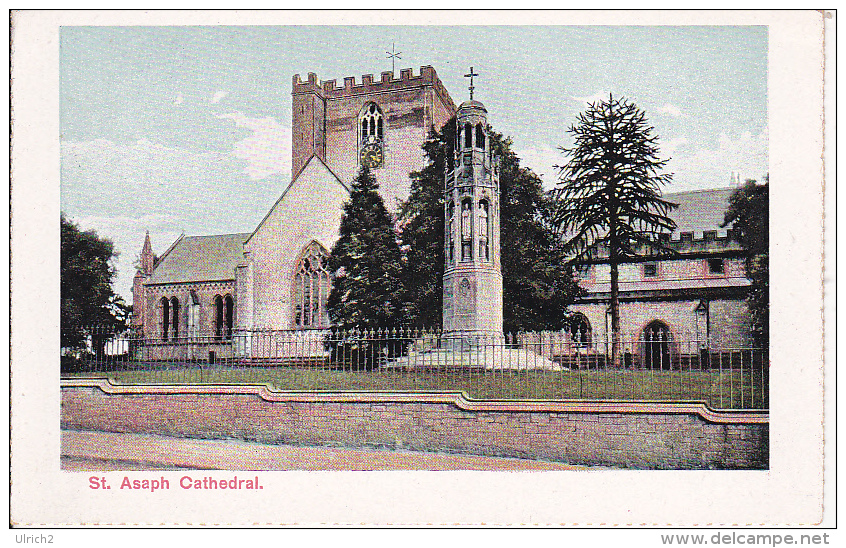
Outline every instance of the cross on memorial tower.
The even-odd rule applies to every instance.
[[[392,74],[396,73],[395,72],[395,59],[401,59],[401,52],[395,52],[395,43],[392,42],[392,51],[386,51],[387,57],[392,60]]]
[[[469,77],[470,79],[469,92],[470,90],[470,99],[472,102],[473,98],[473,94],[474,88],[473,81],[473,77],[479,75],[478,73],[474,73],[474,69],[471,65],[470,71],[469,73],[464,75],[464,77]]]

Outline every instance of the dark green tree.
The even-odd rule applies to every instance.
[[[520,166],[519,159],[511,149],[511,141],[493,131],[490,136],[491,146],[501,159],[500,192],[501,256],[504,298],[504,329],[508,331],[546,329],[558,329],[563,326],[566,306],[570,304],[578,291],[569,268],[562,259],[562,248],[550,224],[551,201],[544,192],[539,178],[530,170]],[[407,317],[413,326],[439,326],[442,321],[442,281],[444,270],[444,169],[452,169],[455,140],[455,117],[437,131],[432,131],[423,146],[428,161],[425,169],[411,174],[412,182],[410,197],[401,210],[402,231],[401,238],[407,261],[404,273]]]
[[[759,184],[754,180],[748,179],[744,185],[733,192],[729,200],[729,207],[724,215],[723,228],[733,222],[733,231],[746,253],[745,263],[747,275],[751,282],[750,291],[746,299],[751,318],[753,339],[757,345],[767,349],[769,342],[769,210],[768,189],[769,177],[767,174],[764,184]]]
[[[659,159],[658,138],[648,123],[644,112],[626,99],[615,99],[610,93],[608,99],[590,105],[568,132],[575,138],[572,148],[561,147],[561,151],[569,157],[567,164],[560,168],[561,179],[556,190],[557,204],[556,223],[565,238],[565,249],[574,262],[590,260],[598,253],[607,253],[611,274],[612,355],[616,366],[619,362],[619,331],[618,264],[648,254],[662,256],[674,253],[664,243],[662,236],[675,229],[675,222],[666,215],[677,205],[662,199],[661,186],[672,182],[672,175],[661,173],[667,161]]]
[[[501,159],[500,186],[501,264],[503,279],[503,319],[505,332],[544,330],[557,330],[565,327],[566,309],[581,291],[572,276],[572,269],[567,263],[563,245],[552,224],[553,202],[543,188],[541,179],[531,170],[520,165],[520,160],[511,148],[512,140],[492,131],[491,146]]]
[[[116,272],[112,262],[117,255],[110,240],[99,237],[95,231],[82,231],[62,213],[60,221],[60,290],[61,306],[60,315],[62,348],[84,349],[89,337],[95,338],[102,333],[111,333],[126,327],[129,309],[121,297],[114,293],[112,285]],[[92,340],[95,352],[102,341]]]
[[[442,322],[443,288],[443,277],[445,265],[444,246],[445,223],[444,216],[444,186],[445,166],[452,170],[455,140],[455,119],[454,117],[438,131],[432,130],[422,147],[428,163],[422,170],[411,173],[411,191],[408,200],[401,205],[400,220],[402,224],[401,241],[406,260],[403,275],[405,289],[405,313],[410,326],[429,328],[440,326]]]
[[[380,195],[376,181],[369,169],[362,167],[353,183],[349,199],[345,204],[340,227],[340,236],[330,253],[329,268],[333,275],[333,286],[327,302],[327,309],[334,325],[343,329],[365,329],[398,327],[402,321],[402,257],[393,220],[388,212]]]

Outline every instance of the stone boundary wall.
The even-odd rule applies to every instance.
[[[655,403],[588,401],[470,401],[461,393],[410,393],[276,392],[263,385],[114,385],[103,379],[62,380],[61,428],[140,433],[210,439],[230,438],[269,443],[397,448],[435,452],[450,452],[559,461],[577,465],[599,465],[651,469],[767,469],[769,465],[769,420],[767,412],[715,411],[700,403]]]

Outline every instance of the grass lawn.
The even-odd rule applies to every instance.
[[[384,369],[357,371],[314,368],[268,367],[190,366],[158,364],[154,368],[123,371],[72,373],[65,377],[97,376],[107,377],[120,384],[219,383],[268,384],[280,390],[338,391],[464,391],[473,399],[547,400],[570,399],[642,400],[659,401],[704,401],[716,409],[737,409],[768,408],[768,390],[766,374],[746,370],[662,371],[634,370],[580,370],[558,371],[524,370],[488,371],[465,369],[412,370]]]

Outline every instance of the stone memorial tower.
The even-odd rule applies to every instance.
[[[470,100],[461,104],[457,111],[456,145],[452,169],[447,165],[445,176],[445,269],[443,281],[443,326],[447,336],[453,335],[472,342],[480,337],[501,337],[503,326],[503,286],[500,262],[500,221],[499,158],[492,153],[488,132],[487,111],[482,103],[472,99],[473,89],[471,77]]]

